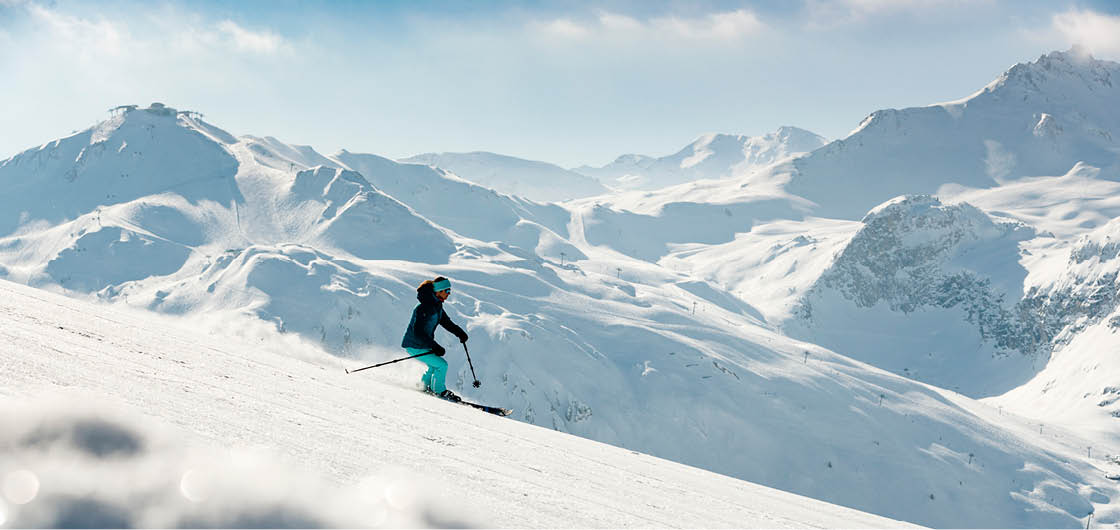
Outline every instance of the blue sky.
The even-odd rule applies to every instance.
[[[330,154],[342,148],[397,158],[430,151],[491,151],[568,166],[605,164],[622,153],[669,155],[705,132],[762,135],[784,125],[800,126],[833,139],[845,136],[866,115],[880,108],[918,106],[961,98],[984,86],[1013,64],[1081,42],[1099,58],[1120,60],[1120,1],[945,0],[813,0],[773,2],[687,1],[446,2],[268,1],[212,2],[52,1],[0,0],[0,159],[104,120],[110,106],[156,102],[205,113],[207,120],[235,134],[268,135]]]

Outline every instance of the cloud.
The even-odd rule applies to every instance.
[[[606,12],[602,12],[599,16],[598,21],[602,28],[607,31],[640,31],[643,27],[643,23],[634,18],[624,15]]]
[[[251,30],[232,20],[207,21],[194,14],[174,11],[150,12],[145,16],[96,17],[85,17],[68,14],[60,10],[29,3],[17,9],[25,12],[34,31],[22,37],[26,41],[35,40],[57,50],[76,53],[82,56],[131,57],[156,54],[182,54],[204,56],[226,56],[232,51],[245,56],[272,55],[283,52],[291,52],[293,48],[286,39],[274,32],[267,30]]]
[[[1111,16],[1087,10],[1072,10],[1052,16],[1052,25],[1054,29],[1072,44],[1082,46],[1093,54],[1115,57],[1120,55],[1120,16]]]
[[[567,38],[581,38],[591,34],[591,29],[578,23],[570,19],[562,18],[543,23],[541,26],[541,30],[548,34],[554,35]]]
[[[811,27],[833,27],[845,24],[863,22],[873,17],[935,11],[984,4],[990,4],[992,0],[807,0],[805,7]]]
[[[26,8],[33,24],[49,38],[49,42],[55,46],[78,52],[85,56],[100,54],[115,56],[121,55],[127,48],[130,37],[121,25],[104,19],[89,19],[68,15],[33,4],[28,4]]]
[[[556,19],[551,21],[531,24],[532,28],[549,35],[572,39],[600,38],[622,38],[632,40],[662,40],[669,38],[692,41],[726,41],[756,35],[767,27],[754,12],[742,9],[733,11],[713,13],[695,17],[667,16],[652,17],[645,20],[621,14],[603,11],[594,19],[579,21],[569,18]]]
[[[239,50],[254,53],[275,53],[285,47],[285,41],[277,35],[268,31],[254,32],[244,28],[230,20],[224,20],[217,25],[217,29],[231,39],[234,46]]]
[[[710,14],[704,17],[691,19],[674,17],[652,19],[652,25],[656,28],[671,32],[681,37],[692,39],[734,39],[751,35],[760,31],[766,27],[754,13],[742,9],[730,12]]]

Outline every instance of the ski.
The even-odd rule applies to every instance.
[[[474,403],[466,401],[461,401],[458,403],[473,407],[498,416],[508,416],[513,413],[512,409],[508,409]]]
[[[471,402],[460,399],[457,401],[444,398],[434,393],[425,391],[425,393],[434,397],[450,402],[472,407],[499,416],[508,416],[513,413],[512,409],[508,409]]]

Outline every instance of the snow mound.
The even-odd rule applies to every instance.
[[[321,166],[298,172],[288,189],[288,194],[279,198],[282,210],[294,211],[306,210],[307,216],[295,223],[309,223],[308,227],[301,229],[288,229],[288,233],[310,232],[328,248],[341,249],[358,258],[373,260],[405,260],[428,263],[446,263],[449,255],[456,250],[450,237],[426,220],[417,216],[411,209],[372,187],[360,174],[351,171]]]
[[[96,292],[106,287],[151,277],[169,275],[179,270],[186,262],[191,252],[189,248],[143,234],[110,225],[95,231],[80,233],[74,242],[46,264],[45,273],[62,287],[84,292]],[[92,270],[89,266],[90,260],[95,260],[101,268]]]
[[[326,349],[343,356],[354,356],[361,348],[376,345],[396,345],[404,322],[384,315],[403,315],[401,306],[411,303],[405,294],[413,288],[400,280],[368,269],[354,262],[305,246],[290,244],[277,246],[252,246],[245,249],[229,250],[202,265],[202,273],[190,283],[134,292],[134,299],[150,299],[151,308],[171,313],[229,310],[245,312],[274,325],[278,332],[292,333],[315,340]]]

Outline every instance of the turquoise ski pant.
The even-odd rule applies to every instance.
[[[424,362],[428,367],[422,378],[425,390],[438,394],[446,390],[445,380],[448,364],[443,358],[434,354],[417,357],[417,360]],[[406,349],[410,355],[421,354],[432,350],[427,349],[407,348]]]

